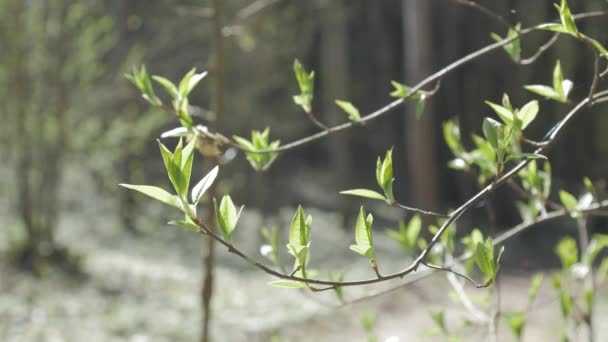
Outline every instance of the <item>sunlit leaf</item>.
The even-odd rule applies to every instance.
[[[163,189],[157,187],[145,185],[137,185],[123,184],[119,184],[120,186],[137,191],[148,196],[168,205],[181,209],[179,202],[176,197]]]

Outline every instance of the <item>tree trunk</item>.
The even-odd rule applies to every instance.
[[[436,210],[436,184],[437,180],[436,173],[435,132],[434,117],[431,104],[427,103],[425,113],[419,121],[416,117],[415,106],[411,105],[406,106],[406,123],[405,132],[406,154],[408,170],[408,182],[404,180],[399,183],[406,185],[407,197],[412,205],[431,210]],[[430,0],[403,0],[402,5],[404,62],[405,78],[411,84],[416,83],[431,73],[433,67],[431,46],[433,37],[431,31],[432,16]]]
[[[333,0],[328,2],[322,16],[321,55],[320,77],[321,83],[321,105],[323,113],[330,113],[327,117],[330,126],[347,121],[347,116],[335,104],[335,99],[348,100],[348,87],[349,82],[348,67],[348,33],[346,9],[344,0]],[[352,186],[351,182],[352,176],[352,155],[350,147],[351,132],[343,132],[328,138],[329,150],[329,164],[333,172],[333,183],[339,189],[345,189]],[[347,222],[352,204],[348,196],[339,196],[337,206],[343,217],[343,223]]]

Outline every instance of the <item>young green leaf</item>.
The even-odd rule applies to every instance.
[[[557,244],[555,248],[555,252],[558,256],[562,264],[563,269],[567,270],[578,262],[578,247],[576,242],[573,238],[569,237],[565,237]]]
[[[497,266],[494,260],[494,247],[491,238],[488,238],[485,243],[477,243],[475,254],[475,260],[480,270],[491,280],[496,276]]]
[[[577,204],[577,200],[573,195],[568,192],[564,190],[560,190],[559,193],[560,200],[561,202],[567,210],[571,211],[576,209]]]
[[[445,314],[443,309],[439,310],[430,312],[430,314],[434,323],[435,323],[442,333],[447,333],[447,327],[445,321]]]
[[[294,101],[297,105],[301,106],[306,113],[312,113],[312,103],[314,91],[314,71],[308,73],[304,68],[300,62],[296,59],[294,62],[294,71],[298,85],[300,89],[300,94],[293,97]]]
[[[424,112],[426,105],[426,97],[423,93],[423,95],[421,95],[419,100],[417,101],[416,106],[416,118],[419,120]]]
[[[196,206],[205,193],[211,186],[215,180],[218,174],[219,170],[219,166],[216,166],[196,184],[192,190],[191,197],[192,201]]]
[[[528,292],[528,297],[530,302],[532,302],[536,296],[541,285],[544,277],[545,276],[541,273],[537,273],[539,274],[534,275],[531,282]]]
[[[167,147],[159,141],[158,142],[164,164],[166,168],[167,174],[175,190],[179,193],[179,187],[180,189],[179,181],[181,177],[181,172],[180,168],[174,161],[174,153],[170,152]]]
[[[499,131],[504,127],[499,122],[491,118],[486,117],[483,122],[483,126],[482,126],[484,134],[487,140],[494,149],[498,151],[501,147],[502,143],[499,138]]]
[[[156,76],[152,76],[152,79],[161,85],[167,92],[171,97],[172,99],[176,99],[178,97],[179,93],[177,87],[171,81],[166,78],[160,76],[154,75]]]
[[[522,312],[515,312],[517,313],[505,314],[505,318],[511,330],[519,342],[522,340],[522,336],[524,325],[525,327],[526,315]]]
[[[341,191],[340,194],[349,195],[368,198],[378,200],[386,201],[385,197],[379,193],[371,190],[365,189],[352,189],[354,190]]]
[[[179,202],[174,195],[172,195],[163,189],[157,187],[145,185],[137,185],[123,184],[119,184],[120,186],[137,191],[148,196],[168,205],[181,209]]]
[[[289,243],[295,246],[306,246],[308,243],[308,239],[305,219],[305,215],[302,206],[298,206],[296,213],[293,218],[290,226]]]
[[[564,92],[563,85],[564,79],[562,70],[560,60],[557,60],[553,73],[553,88],[560,96],[564,97]]]
[[[393,149],[392,148],[387,151],[385,158],[382,162],[378,157],[376,168],[376,176],[378,184],[383,190],[386,196],[387,200],[394,201],[393,192],[393,184],[394,180],[393,177],[393,170],[392,153]]]
[[[346,101],[336,100],[335,102],[348,116],[351,121],[356,122],[360,121],[361,118],[359,110],[351,103]]]
[[[520,109],[518,113],[518,118],[522,121],[522,125],[521,129],[523,130],[535,119],[537,115],[539,110],[539,106],[538,101],[531,101],[525,105]]]
[[[513,125],[514,116],[512,111],[504,107],[486,100],[486,104],[492,108],[496,113],[503,121],[506,125],[511,126]]]
[[[517,37],[507,44],[502,47],[507,53],[513,61],[520,61],[521,57],[521,43],[519,37]],[[512,38],[518,36],[521,28],[521,23],[519,23],[514,27],[510,27],[507,34],[506,38]],[[496,33],[491,33],[490,35],[492,39],[498,42],[504,39]]]
[[[412,88],[400,83],[395,81],[391,81],[391,83],[395,89],[390,94],[391,97],[402,98],[410,98],[414,100],[419,100],[421,96],[421,92],[416,92],[412,94],[411,95],[411,90]]]
[[[564,27],[569,34],[575,35],[578,31],[573,17],[569,8],[566,0],[561,0],[560,6],[556,6],[559,12],[561,22]]]
[[[214,205],[216,213],[218,223],[222,232],[226,241],[230,240],[235,228],[241,213],[244,206],[241,206],[238,212],[230,196],[227,195],[222,198],[219,208],[218,207],[215,198],[214,201]]]
[[[351,245],[350,249],[362,255],[367,256],[370,260],[373,259],[374,254],[372,238],[372,227],[373,217],[370,213],[366,218],[365,212],[363,207],[360,207],[359,215],[358,216],[355,227],[355,237],[356,245]]]

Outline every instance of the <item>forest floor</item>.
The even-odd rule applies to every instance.
[[[124,231],[112,213],[111,201],[96,201],[92,207],[82,201],[69,202],[72,210],[62,218],[57,240],[83,255],[82,264],[85,277],[76,277],[51,269],[42,278],[20,272],[0,258],[0,341],[14,342],[63,341],[109,342],[114,341],[196,341],[200,330],[201,239],[190,232],[159,224],[158,217],[171,218],[177,213],[154,206],[144,209],[153,216],[139,214],[138,226],[143,227],[140,234],[134,235]],[[215,291],[212,333],[216,341],[268,341],[275,336],[282,341],[368,341],[361,321],[365,312],[376,315],[375,334],[380,342],[394,336],[390,341],[442,341],[446,338],[427,336],[434,325],[429,312],[444,306],[449,329],[467,341],[487,341],[486,328],[462,325],[467,314],[461,305],[453,303],[445,274],[437,274],[384,295],[337,308],[333,292],[314,294],[292,289],[278,289],[265,285],[270,279],[220,248]],[[339,217],[321,211],[309,210],[314,217],[312,250],[314,255],[311,265],[323,264],[322,276],[329,270],[345,270],[347,279],[374,277],[366,261],[348,251],[353,232],[328,227],[338,227]],[[524,341],[557,341],[563,324],[558,301],[549,280],[545,280],[529,316]],[[236,243],[261,261],[259,228],[266,222],[286,229],[294,208],[284,208],[271,220],[263,219],[257,212],[247,211],[237,231]],[[503,311],[507,313],[525,308],[531,273],[516,273],[505,267],[501,277],[500,287]],[[409,262],[391,241],[378,234],[378,258],[385,273],[396,271]],[[350,300],[400,284],[400,279],[387,284],[345,290],[345,298]],[[602,288],[596,308],[597,322],[608,315],[608,292]],[[0,254],[8,249],[11,241],[18,238],[18,233],[9,229],[0,236]],[[514,341],[511,332],[502,319],[498,332],[500,341]],[[483,297],[486,292],[466,286],[474,302]],[[606,331],[598,329],[597,341],[608,340]],[[6,227],[16,226],[10,218],[4,221]],[[105,218],[93,220],[89,217]]]

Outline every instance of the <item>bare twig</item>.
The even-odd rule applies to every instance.
[[[601,77],[600,72],[600,56],[599,52],[595,51],[594,52],[595,59],[594,62],[594,71],[592,84],[590,88],[588,97],[590,106],[593,105],[593,99],[595,92],[596,92],[600,77]]]
[[[537,59],[541,57],[543,53],[547,50],[556,42],[560,35],[560,34],[561,33],[557,32],[552,35],[552,36],[546,43],[539,47],[537,51],[530,57],[526,59],[521,60],[517,63],[521,65],[528,65],[534,63]]]
[[[428,216],[443,217],[445,218],[449,216],[449,215],[438,213],[417,208],[404,205],[396,202],[392,204],[392,206],[409,211],[423,215]]]
[[[306,114],[310,121],[316,126],[322,130],[325,131],[329,129],[330,128],[318,120],[314,114],[315,113],[310,112],[306,112]]]
[[[432,269],[439,270],[450,273],[454,275],[464,279],[471,283],[471,284],[477,288],[485,288],[491,285],[493,283],[490,281],[482,284],[478,283],[473,279],[470,277],[466,275],[453,270],[452,268],[448,267],[443,267],[431,264],[426,262],[422,262],[422,266],[423,265]]]
[[[511,28],[512,26],[504,17],[491,10],[490,9],[479,4],[473,1],[465,0],[449,0],[455,3],[467,7],[472,8],[493,19],[494,19],[503,25],[507,28]]]

